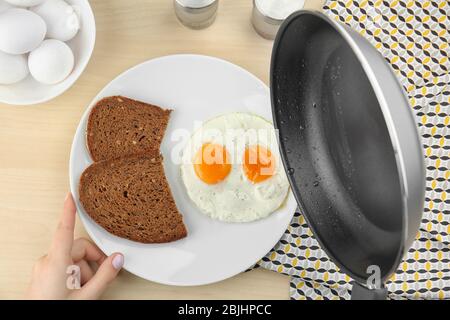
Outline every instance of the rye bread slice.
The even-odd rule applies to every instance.
[[[182,216],[178,211],[165,176],[161,156],[155,152],[152,154],[135,155],[116,159],[103,161],[94,163],[85,170],[80,179],[79,189],[80,201],[88,215],[101,226],[114,235],[143,243],[163,243],[177,240],[186,237],[187,233]]]
[[[88,119],[87,130],[87,145],[91,156],[94,161],[98,161],[111,159],[158,150],[158,151],[168,123],[171,111],[146,103],[121,96],[113,96],[104,98],[97,102],[91,111]]]

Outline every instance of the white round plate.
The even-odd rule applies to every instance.
[[[63,81],[54,85],[47,85],[38,82],[30,75],[25,79],[15,84],[9,85],[0,85],[0,102],[13,105],[29,105],[41,103],[48,101],[58,96],[70,88],[80,76],[86,67],[92,54],[94,47],[96,35],[96,29],[94,16],[88,0],[64,0],[75,7],[80,16],[81,27],[76,36],[67,43],[74,53],[75,63],[72,73]]]
[[[228,278],[246,270],[271,250],[281,237],[288,225],[296,208],[296,203],[291,192],[283,206],[267,218],[255,222],[245,223],[227,223],[214,220],[201,213],[188,197],[180,175],[180,167],[172,162],[170,155],[178,141],[172,141],[172,132],[177,129],[193,130],[195,121],[203,121],[221,114],[237,111],[254,113],[271,120],[270,94],[267,86],[254,76],[245,70],[228,62],[216,58],[196,55],[173,55],[150,60],[128,70],[109,83],[96,97],[83,115],[75,135],[72,147],[70,161],[70,186],[75,199],[80,217],[88,233],[98,246],[108,255],[114,252],[123,252],[125,257],[125,269],[143,278],[160,283],[174,285],[201,285],[219,281]],[[188,231],[188,236],[181,240],[164,244],[141,244],[113,236],[98,225],[86,214],[78,200],[78,185],[80,176],[85,168],[92,163],[85,144],[85,134],[88,115],[92,106],[101,98],[113,95],[122,95],[174,110],[161,146],[161,152],[164,157],[165,172],[179,210],[183,215]]]

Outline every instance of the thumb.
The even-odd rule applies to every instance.
[[[120,253],[114,253],[104,260],[93,277],[84,285],[81,289],[74,293],[74,298],[78,299],[82,299],[91,300],[98,299],[102,294],[110,283],[115,279],[122,267],[124,263],[124,256]]]

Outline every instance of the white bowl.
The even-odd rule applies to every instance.
[[[81,28],[75,37],[67,43],[73,51],[75,59],[75,64],[72,73],[63,81],[54,85],[48,85],[40,83],[33,79],[30,75],[25,79],[18,83],[10,85],[0,85],[0,102],[13,105],[29,105],[41,103],[48,101],[58,96],[70,88],[79,77],[86,67],[91,56],[94,48],[96,33],[96,29],[94,16],[88,0],[64,0],[68,3],[75,6],[81,17]]]

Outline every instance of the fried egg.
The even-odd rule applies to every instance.
[[[283,168],[278,150],[277,137],[272,123],[256,115],[245,113],[231,113],[214,118],[206,122],[196,130],[184,149],[182,154],[181,175],[188,195],[202,212],[214,219],[229,222],[247,222],[257,220],[268,216],[282,205],[289,191],[289,184]]]

